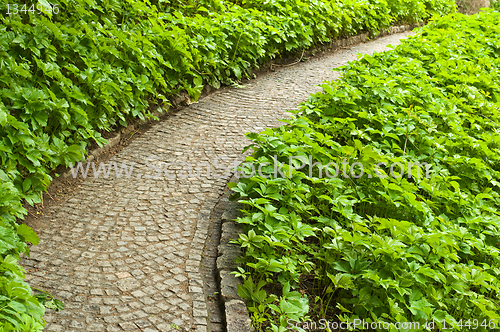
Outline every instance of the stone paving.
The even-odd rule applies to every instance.
[[[279,120],[288,116],[285,111],[306,100],[309,94],[320,90],[316,85],[339,76],[330,70],[357,58],[355,54],[384,50],[387,44],[397,45],[399,39],[406,37],[409,33],[400,33],[331,54],[309,60],[291,67],[282,68],[249,82],[244,88],[230,88],[222,89],[160,122],[109,161],[134,165],[132,176],[118,178],[112,170],[109,178],[97,177],[87,178],[66,201],[53,207],[49,214],[42,217],[45,228],[36,230],[41,240],[40,244],[32,249],[32,258],[23,260],[29,283],[33,286],[47,290],[66,303],[66,310],[59,312],[48,310],[45,318],[48,323],[46,330],[55,332],[88,331],[207,331],[207,310],[200,264],[208,230],[209,217],[231,174],[222,174],[216,178],[213,173],[218,164],[228,165],[235,159],[242,160],[241,151],[249,143],[244,137],[245,133],[279,125]],[[181,162],[188,162],[195,165],[201,161],[211,165],[212,174],[208,178],[205,164],[201,166],[200,176],[196,176],[196,168],[190,176]],[[158,174],[152,166],[165,168],[165,163],[173,163],[159,178],[150,178]],[[152,155],[158,159],[146,161]]]

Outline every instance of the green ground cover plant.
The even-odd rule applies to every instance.
[[[322,84],[323,92],[313,95],[280,127],[249,134],[254,152],[241,171],[249,176],[231,184],[237,198],[248,207],[238,220],[246,229],[238,241],[244,251],[243,264],[235,273],[245,279],[238,293],[247,299],[254,325],[259,330],[284,331],[288,328],[307,330],[307,322],[323,319],[339,322],[361,319],[367,322],[417,322],[421,325],[400,331],[431,330],[429,322],[435,322],[434,330],[488,331],[500,325],[500,214],[500,12],[489,10],[470,17],[456,14],[437,19],[390,51],[365,56],[341,69],[342,79]],[[344,177],[341,169],[337,177],[322,176],[318,166],[310,168],[311,160],[322,164],[347,162],[347,175],[355,161],[362,164],[365,174],[361,177]],[[401,176],[389,177],[389,170],[383,166],[378,177],[374,166],[380,162],[413,165]],[[260,175],[251,176],[250,165],[257,167],[265,164]],[[275,162],[283,163],[282,172],[288,176],[275,175]],[[425,162],[431,166],[427,178],[424,168]],[[336,174],[334,166],[330,165],[329,174]],[[353,174],[361,174],[358,166]]]
[[[23,271],[16,263],[22,253],[29,255],[27,242],[37,245],[38,238],[32,230],[16,222],[26,214],[23,204],[40,203],[43,192],[52,180],[51,173],[60,165],[67,166],[82,159],[91,144],[101,145],[107,143],[100,134],[125,124],[132,118],[152,118],[152,110],[165,108],[170,98],[185,89],[194,100],[198,98],[205,83],[217,87],[251,75],[251,70],[268,60],[289,52],[300,52],[314,44],[364,31],[373,33],[394,23],[420,22],[434,16],[455,11],[454,2],[449,0],[355,0],[333,1],[308,0],[246,1],[234,2],[218,0],[185,1],[109,0],[56,0],[52,1],[38,0],[33,6],[21,4],[14,6],[14,1],[0,2],[0,195],[0,331],[37,331],[43,327],[44,305],[60,307],[60,303],[43,293],[35,297],[24,279]]]
[[[500,1],[498,0],[493,0],[495,1],[491,1],[491,8],[497,11],[500,11]]]

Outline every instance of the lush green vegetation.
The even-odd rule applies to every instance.
[[[191,1],[182,2],[129,0],[125,1],[52,0],[53,13],[45,0],[39,0],[36,6],[8,5],[9,1],[0,3],[0,176],[0,326],[2,331],[38,331],[44,323],[42,302],[52,306],[56,303],[44,294],[34,298],[30,288],[23,280],[23,270],[15,264],[21,253],[29,254],[26,242],[37,243],[39,239],[31,229],[15,222],[27,213],[22,203],[34,204],[41,201],[43,192],[52,180],[50,175],[56,167],[80,160],[91,143],[104,144],[101,133],[127,123],[127,119],[152,117],[152,109],[165,108],[169,98],[185,89],[193,99],[198,98],[205,83],[217,87],[249,75],[252,68],[286,52],[299,52],[314,44],[364,31],[375,32],[394,23],[422,21],[435,14],[443,14],[455,10],[452,0],[359,0],[325,1],[315,0],[241,1],[237,3],[219,0]]]
[[[243,259],[246,268],[237,271],[247,280],[238,292],[247,299],[256,328],[284,331],[291,321],[328,319],[333,322],[362,319],[368,322],[420,322],[423,331],[425,322],[434,320],[437,329],[488,330],[500,324],[500,240],[500,12],[488,11],[471,17],[455,14],[436,20],[392,50],[362,58],[343,67],[341,80],[325,83],[322,92],[311,96],[284,126],[247,135],[253,142],[254,154],[247,159],[246,175],[252,165],[271,164],[262,168],[263,175],[240,179],[232,188],[248,207],[246,215],[238,220],[247,228],[238,240],[245,253]],[[365,175],[359,178],[339,176],[332,178],[320,174],[316,165],[309,174],[310,158],[323,165],[348,160],[347,175],[351,172],[350,165],[357,161],[363,165]],[[378,177],[374,167],[378,162],[431,165],[428,178],[414,166],[411,175]],[[282,171],[292,176],[274,175],[274,155],[283,164]],[[288,166],[290,157],[295,157],[292,168]],[[331,165],[329,174],[335,174],[335,168]],[[353,174],[361,173],[357,166]]]
[[[490,2],[491,5],[491,9],[492,8],[495,10],[500,11],[500,2],[499,0],[495,0]]]

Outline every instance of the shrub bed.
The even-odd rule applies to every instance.
[[[20,202],[38,203],[51,180],[51,172],[58,166],[81,160],[90,143],[106,144],[100,133],[126,124],[127,119],[152,117],[152,106],[164,108],[170,98],[185,89],[193,99],[198,98],[204,85],[209,84],[216,87],[251,74],[251,69],[284,52],[300,51],[316,43],[362,31],[374,32],[395,22],[422,21],[435,14],[444,14],[454,10],[454,2],[449,0],[392,0],[298,1],[242,1],[238,3],[216,0],[176,2],[131,0],[119,1],[56,0],[49,2],[40,0],[35,5],[0,3],[0,179],[0,271],[0,326],[3,331],[24,331],[39,330],[44,323],[42,318],[44,309],[23,279],[23,271],[15,264],[21,253],[29,254],[26,241],[36,244],[38,240],[35,233],[27,227],[15,222],[27,213]],[[51,299],[44,295],[40,299]]]
[[[244,250],[243,267],[235,272],[246,279],[239,292],[248,302],[255,328],[284,331],[286,327],[305,331],[321,319],[339,322],[418,322],[407,330],[431,330],[431,321],[440,330],[488,330],[499,326],[500,264],[500,134],[500,12],[488,11],[469,17],[457,13],[432,22],[393,50],[364,57],[342,68],[342,79],[323,84],[323,92],[311,96],[284,126],[249,135],[254,152],[241,172],[245,176],[232,186],[236,196],[249,207],[245,216],[237,220],[247,228],[238,241]],[[389,165],[402,163],[403,173],[396,167],[392,175]],[[256,171],[260,164],[262,174],[251,173],[252,164]]]

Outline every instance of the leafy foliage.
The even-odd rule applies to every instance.
[[[247,279],[239,294],[248,299],[256,328],[284,331],[289,319],[298,320],[276,306],[287,297],[283,287],[302,291],[301,320],[325,318],[352,321],[357,318],[370,322],[420,322],[422,331],[425,322],[434,320],[437,329],[487,330],[499,324],[500,271],[499,267],[500,200],[500,12],[488,11],[469,17],[457,13],[434,21],[391,51],[362,57],[342,68],[342,80],[323,83],[323,92],[311,96],[284,126],[246,135],[253,141],[254,154],[246,160],[257,167],[268,162],[261,175],[247,176],[231,186],[243,203],[249,206],[246,215],[238,220],[248,229],[237,241],[245,249],[244,268],[235,273]],[[346,170],[332,178],[324,176],[312,162],[341,164],[346,159]],[[375,163],[410,165],[403,176],[387,176],[389,169],[379,170],[384,177],[376,176]],[[359,177],[350,176],[354,161],[362,164],[366,175]],[[276,176],[273,166],[283,162],[282,172],[290,176]],[[472,317],[485,324],[474,327],[463,323]],[[420,165],[431,164],[428,178]],[[330,175],[335,173],[334,166],[329,167]]]
[[[16,14],[4,15],[8,10],[6,2],[0,2],[0,181],[0,268],[3,272],[0,276],[0,326],[3,330],[36,331],[43,326],[43,302],[47,307],[60,308],[61,304],[45,295],[32,296],[32,291],[23,280],[23,270],[14,264],[21,253],[29,254],[26,241],[36,244],[39,238],[27,226],[15,224],[26,212],[20,202],[38,203],[51,180],[51,174],[59,164],[67,166],[83,158],[89,144],[106,144],[100,133],[127,123],[130,118],[151,118],[153,105],[160,110],[168,104],[168,99],[185,89],[194,100],[198,98],[205,83],[216,87],[251,74],[251,69],[285,52],[298,52],[316,43],[362,31],[374,32],[395,22],[421,21],[435,14],[442,14],[455,10],[452,0],[390,0],[346,0],[337,2],[312,0],[243,1],[238,3],[219,0],[184,1],[110,0],[56,0],[49,3],[58,9],[51,12],[46,0],[39,0],[37,4],[45,6],[43,12],[19,5]]]
[[[500,1],[496,0],[492,1],[491,2],[491,8],[495,10],[500,11]]]

